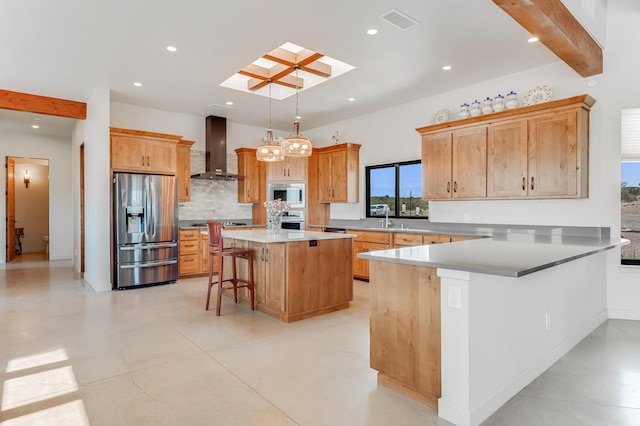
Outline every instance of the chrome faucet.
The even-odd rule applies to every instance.
[[[388,215],[389,209],[385,209],[385,219],[380,219],[381,227],[386,228],[387,228],[391,225],[391,221],[388,219]]]

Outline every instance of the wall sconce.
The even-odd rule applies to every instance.
[[[23,178],[25,185],[26,188],[28,188],[30,181],[30,176],[27,169],[25,172]]]

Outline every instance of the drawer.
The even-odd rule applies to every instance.
[[[180,246],[180,250],[179,252],[181,256],[184,255],[197,255],[199,251],[199,242],[197,241],[193,241],[187,240],[189,241],[180,241],[179,246]]]
[[[198,255],[181,255],[179,262],[179,274],[182,275],[191,274],[195,274],[200,272],[199,259]]]
[[[354,239],[356,241],[369,242],[383,244],[389,244],[389,233],[383,231],[379,232],[371,231],[351,230],[347,230],[347,233],[357,235]]]
[[[423,240],[424,244],[432,244],[447,243],[451,242],[451,238],[450,236],[440,235],[423,235]]]
[[[180,230],[180,238],[179,236],[180,241],[193,240],[195,240],[199,238],[200,230],[198,229],[191,229],[187,230]]]
[[[394,233],[393,236],[394,246],[410,246],[423,245],[423,234],[407,233]]]
[[[467,240],[471,240],[481,238],[479,237],[461,236],[451,236],[451,242],[463,241]]]

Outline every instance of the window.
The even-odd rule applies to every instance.
[[[621,112],[621,151],[622,155],[620,192],[621,196],[621,237],[630,240],[630,244],[621,247],[621,263],[627,265],[640,265],[640,108],[624,108]]]
[[[630,240],[630,244],[621,247],[621,263],[629,265],[640,265],[640,162],[625,162],[624,160],[621,164],[621,237]]]
[[[384,217],[387,213],[389,217],[404,218],[419,218],[424,219],[428,218],[428,202],[422,199],[422,169],[420,160],[406,162],[369,166],[365,168],[366,178],[366,217]]]

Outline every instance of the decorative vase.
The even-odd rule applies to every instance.
[[[481,113],[481,105],[479,101],[475,100],[471,105],[470,108],[470,112],[471,116],[479,116]]]
[[[470,115],[469,105],[466,103],[465,103],[460,106],[459,115],[460,118],[468,118]]]
[[[482,108],[481,109],[483,114],[488,114],[493,112],[493,102],[491,98],[487,97],[483,102],[482,104]]]
[[[273,234],[279,234],[281,230],[282,218],[282,213],[268,213],[268,230]]]
[[[515,92],[512,91],[506,95],[506,108],[509,109],[515,108],[518,104],[518,100],[517,95]]]
[[[493,109],[495,112],[499,112],[504,110],[506,106],[505,104],[504,97],[500,94],[494,98],[493,105]]]

